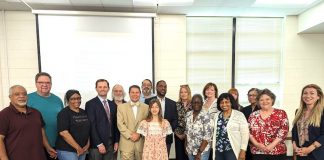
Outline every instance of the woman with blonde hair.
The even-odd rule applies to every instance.
[[[324,154],[324,146],[323,148],[324,140],[324,119],[323,106],[324,108],[323,92],[320,87],[314,84],[310,84],[305,86],[302,90],[300,103],[300,107],[297,111],[293,124],[292,135],[293,147],[297,160],[323,160]]]
[[[176,159],[187,160],[188,160],[188,156],[185,153],[185,146],[184,148],[185,139],[184,141],[185,136],[184,132],[186,127],[186,114],[190,111],[192,110],[191,105],[191,91],[189,85],[180,85],[179,95],[179,99],[176,103],[177,110],[178,114],[178,125],[176,129],[175,130],[175,137],[174,135],[175,141],[175,145]]]

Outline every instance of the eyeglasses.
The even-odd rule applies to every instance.
[[[36,82],[37,84],[44,85],[50,85],[52,83],[50,82],[44,82],[38,81],[40,82]]]
[[[71,98],[68,100],[72,101],[79,100],[77,101],[81,100],[81,97],[76,97],[78,98]]]
[[[258,95],[252,94],[247,94],[248,97],[256,97]]]

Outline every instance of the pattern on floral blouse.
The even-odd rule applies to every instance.
[[[217,126],[217,130],[216,135],[217,139],[216,144],[216,150],[220,152],[228,151],[232,149],[228,136],[227,131],[227,124],[229,120],[229,117],[225,119],[222,113],[220,113],[218,117]]]
[[[277,138],[280,138],[281,140],[274,148],[273,150],[269,152],[265,152],[259,149],[253,145],[251,145],[251,150],[252,154],[268,154],[272,155],[285,154],[287,150],[285,143],[285,141],[287,134],[289,130],[289,127],[287,115],[285,111],[278,109],[274,109],[272,113],[265,119],[262,119],[260,112],[260,110],[253,112],[250,116],[248,121],[249,123],[250,134],[255,138],[257,142],[261,143],[267,146]]]
[[[212,130],[212,125],[210,122],[210,114],[206,112],[202,109],[193,122],[193,111],[188,112],[186,116],[186,128],[185,133],[187,136],[187,144],[186,149],[189,155],[190,154],[196,155],[201,144],[202,140],[207,140],[208,144],[205,149],[203,153],[209,150],[213,129]]]
[[[190,103],[186,106],[188,107],[184,107],[183,103],[179,102],[176,103],[176,104],[178,115],[178,125],[176,129],[175,128],[175,133],[180,134],[180,135],[185,133],[184,132],[186,127],[186,115],[190,110],[191,112],[191,107]]]

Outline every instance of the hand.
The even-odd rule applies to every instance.
[[[201,152],[198,152],[195,157],[195,160],[201,160]]]
[[[298,148],[296,152],[296,155],[302,156],[306,156],[310,153],[312,152],[311,146],[307,147]]]
[[[176,136],[181,140],[182,140],[186,137],[185,136],[184,134],[177,134],[176,132]]]
[[[266,146],[267,151],[271,152],[274,148],[275,146],[272,145],[274,144],[270,144]]]
[[[139,139],[140,135],[140,134],[133,132],[131,135],[130,139],[134,142],[135,142]]]
[[[84,148],[78,147],[76,151],[77,151],[77,156],[79,156],[85,153],[86,152],[82,149]]]
[[[87,152],[89,148],[90,144],[89,143],[82,148],[84,151],[85,152]]]
[[[98,147],[98,150],[100,154],[105,154],[106,153],[106,149],[104,145],[102,144],[101,143]]]
[[[246,152],[243,150],[241,150],[238,157],[238,160],[245,160],[246,156]]]
[[[51,147],[47,147],[49,148],[46,148],[46,150],[50,157],[56,159],[57,157],[57,151]]]
[[[116,143],[114,145],[114,152],[117,152],[119,147],[119,145],[120,144]]]
[[[255,146],[261,150],[267,152],[268,150],[265,145],[261,143],[257,143]]]

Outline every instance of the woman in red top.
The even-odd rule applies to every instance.
[[[253,160],[284,160],[286,157],[287,147],[286,149],[285,141],[289,128],[288,120],[286,112],[283,110],[273,108],[275,101],[275,96],[269,89],[265,89],[258,95],[257,100],[261,108],[261,109],[252,113],[249,118],[250,140],[252,142],[251,149]]]

